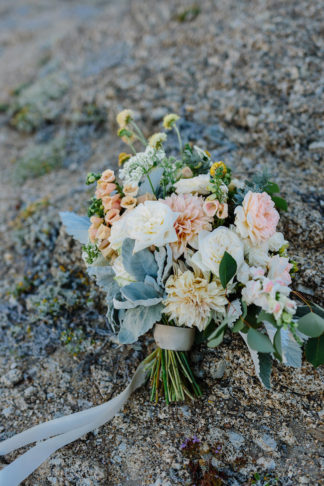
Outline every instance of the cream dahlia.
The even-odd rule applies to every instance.
[[[171,196],[166,198],[165,203],[175,212],[180,213],[174,224],[178,240],[170,245],[172,249],[174,258],[177,259],[182,255],[187,245],[193,243],[200,231],[203,230],[212,231],[211,223],[214,217],[207,215],[204,209],[204,200],[202,197],[189,194],[179,194],[181,195],[172,194]]]
[[[175,274],[170,276],[166,283],[165,289],[167,294],[167,298],[164,302],[165,308],[163,312],[168,315],[170,319],[174,319],[176,324],[180,326],[192,327],[196,326],[201,331],[205,329],[208,324],[212,311],[216,311],[221,313],[225,313],[225,306],[227,302],[225,291],[217,280],[210,282],[199,274],[195,274],[189,270],[182,272],[179,270]]]

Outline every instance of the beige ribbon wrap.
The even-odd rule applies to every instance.
[[[109,401],[98,406],[37,425],[0,443],[0,455],[4,455],[31,443],[40,442],[0,471],[0,486],[17,486],[42,464],[53,453],[62,447],[78,439],[87,433],[103,425],[114,417],[120,410],[134,391],[145,383],[146,377],[146,371],[144,361],[138,367],[130,383],[123,392]],[[178,328],[159,324],[155,326],[154,335],[157,345],[162,348],[178,351],[187,351],[192,347],[194,336],[194,329]]]

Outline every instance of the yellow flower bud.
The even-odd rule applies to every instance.
[[[131,156],[131,154],[128,154],[124,152],[123,152],[119,154],[118,159],[118,165],[120,166],[124,165],[122,164],[127,161]]]
[[[214,162],[211,167],[210,169],[210,173],[213,177],[215,174],[217,169],[221,168],[223,169],[222,173],[222,177],[223,175],[224,177],[227,172],[227,168],[225,164],[221,161],[217,162]]]

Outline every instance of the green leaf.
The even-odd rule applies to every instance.
[[[302,317],[310,312],[311,309],[315,314],[317,314],[323,318],[324,318],[324,309],[318,305],[314,303],[310,304],[312,305],[308,305],[298,306],[296,312],[296,316],[298,317]]]
[[[236,261],[229,253],[225,251],[219,267],[220,280],[223,287],[225,289],[228,283],[233,277],[235,274],[237,270],[237,265]]]
[[[270,353],[274,351],[274,349],[270,340],[267,336],[252,328],[250,328],[248,332],[247,337],[248,344],[251,348],[252,349],[261,353]]]
[[[221,332],[225,332],[225,330],[227,326],[227,319],[225,318],[221,324],[208,336],[208,341],[213,339],[214,338],[219,336]]]
[[[310,313],[306,314],[298,320],[298,327],[299,331],[306,335],[314,338],[319,336],[324,333],[324,319],[317,314],[313,312],[308,312]]]
[[[259,377],[263,384],[264,384],[265,388],[270,389],[271,387],[271,380],[270,382],[271,374],[272,362],[271,355],[267,353],[260,353],[259,351],[258,355],[259,359]]]
[[[217,347],[218,345],[222,343],[224,336],[224,331],[222,331],[216,338],[209,341],[208,342],[207,346],[211,348]]]
[[[305,352],[306,358],[315,368],[319,366],[324,364],[324,333],[322,336],[315,338],[309,339],[305,347]]]
[[[269,194],[272,195],[274,193],[279,193],[280,191],[279,186],[275,183],[269,181],[265,187],[265,191]]]
[[[286,211],[288,210],[288,205],[285,199],[282,198],[278,196],[275,196],[271,195],[271,197],[275,204],[276,208],[281,210]]]
[[[274,337],[273,343],[276,351],[277,351],[278,355],[282,358],[282,350],[281,335],[281,331],[282,330],[278,329]]]
[[[241,320],[243,319],[239,319],[234,325],[232,329],[232,332],[236,333],[242,331],[242,329],[243,329],[245,325],[243,321]]]
[[[273,326],[277,327],[277,323],[273,315],[268,313],[263,310],[261,310],[261,311],[257,316],[257,322],[261,322],[265,321],[270,322]]]

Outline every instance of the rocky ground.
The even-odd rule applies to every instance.
[[[282,228],[291,243],[290,254],[301,266],[293,287],[309,298],[323,304],[323,197],[321,185],[324,148],[323,95],[323,30],[320,2],[241,0],[192,2],[140,0],[126,1],[1,0],[0,5],[0,92],[1,228],[0,375],[0,440],[46,419],[100,404],[122,390],[153,343],[149,336],[134,347],[117,348],[104,316],[103,300],[94,283],[89,281],[80,258],[80,247],[64,234],[58,215],[59,210],[84,211],[90,195],[83,184],[87,171],[116,166],[118,154],[124,148],[116,135],[115,115],[121,108],[134,108],[147,134],[156,131],[165,112],[181,113],[184,135],[223,159],[240,177],[267,169],[279,183],[289,203],[289,213],[282,217]],[[262,389],[254,376],[250,358],[239,337],[214,350],[194,349],[191,358],[205,390],[201,401],[168,407],[149,403],[147,388],[140,389],[111,423],[57,452],[25,482],[26,486],[75,485],[222,485],[279,484],[287,486],[323,484],[323,369],[314,370],[306,361],[299,371],[275,365],[272,393]],[[205,482],[194,478],[199,468],[205,476]],[[14,454],[1,459],[3,464],[13,459]],[[197,441],[181,445],[196,435]]]

